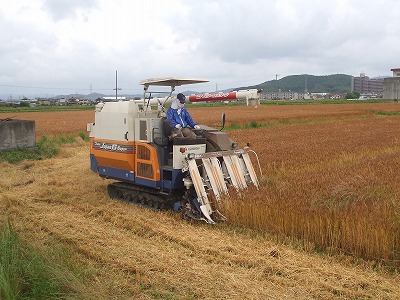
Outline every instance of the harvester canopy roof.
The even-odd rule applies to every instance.
[[[179,86],[187,84],[193,84],[200,83],[209,82],[209,80],[193,78],[186,78],[170,77],[166,77],[164,78],[153,78],[145,79],[140,81],[140,84],[147,86],[153,85],[156,86]]]

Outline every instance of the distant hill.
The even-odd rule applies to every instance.
[[[63,95],[59,95],[53,98],[63,98],[68,99],[72,98],[85,99],[96,100],[97,98],[101,98],[106,96],[111,97],[116,95],[114,94],[112,95],[108,94],[104,94],[93,92],[95,93],[87,94],[88,95],[80,94],[73,94]],[[138,96],[139,95],[134,95],[118,94],[118,96],[126,97],[127,99],[131,99]]]
[[[309,92],[343,93],[347,93],[351,91],[351,80],[352,76],[343,74],[338,74],[322,76],[317,76],[304,74],[302,75],[293,75],[289,76],[276,80],[267,81],[258,85],[251,86],[238,88],[239,89],[252,89],[254,88],[263,90],[263,92],[276,92],[278,89],[283,92],[287,92],[289,91],[303,93],[306,91]]]
[[[304,74],[300,75],[292,75],[284,77],[278,80],[267,81],[258,85],[240,87],[224,90],[225,91],[244,89],[261,89],[265,92],[276,92],[278,89],[282,92],[288,92],[289,90],[295,92],[304,93],[306,89],[309,92],[343,93],[347,93],[351,91],[351,80],[352,76],[343,74],[339,74],[322,76],[318,76]],[[94,100],[106,96],[114,96],[94,92],[88,95],[78,94],[60,95],[54,98],[84,98]],[[137,97],[142,97],[143,95],[139,94],[131,95],[123,94],[119,94],[119,96],[125,96],[128,100]],[[202,94],[198,92],[188,90],[182,92],[187,95],[194,94]]]

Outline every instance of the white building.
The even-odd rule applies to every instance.
[[[397,101],[400,99],[400,68],[394,68],[390,70],[393,72],[393,77],[384,79],[384,85],[383,98],[386,99],[393,99]]]

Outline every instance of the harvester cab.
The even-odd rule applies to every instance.
[[[207,80],[170,77],[172,78],[152,78],[140,82],[144,87],[143,99],[100,103],[96,105],[94,123],[89,123],[87,129],[90,133],[90,168],[101,177],[116,180],[107,187],[110,197],[138,203],[158,209],[171,208],[182,213],[186,217],[214,224],[216,219],[226,219],[218,210],[217,204],[228,192],[230,185],[237,190],[246,189],[250,183],[258,188],[259,184],[256,173],[250,160],[248,147],[241,149],[237,148],[237,143],[233,142],[225,132],[201,124],[199,129],[194,129],[197,138],[171,137],[172,127],[170,122],[165,116],[165,104],[174,97],[175,87],[182,85],[207,82]],[[151,97],[162,92],[150,92],[150,86],[167,86],[171,88],[165,97]],[[202,101],[208,101],[207,97]]]

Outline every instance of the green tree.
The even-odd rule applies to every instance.
[[[21,107],[30,107],[30,103],[26,101],[21,101],[19,105]]]
[[[360,97],[360,93],[356,91],[355,92],[347,93],[345,98],[348,99],[358,99]]]

